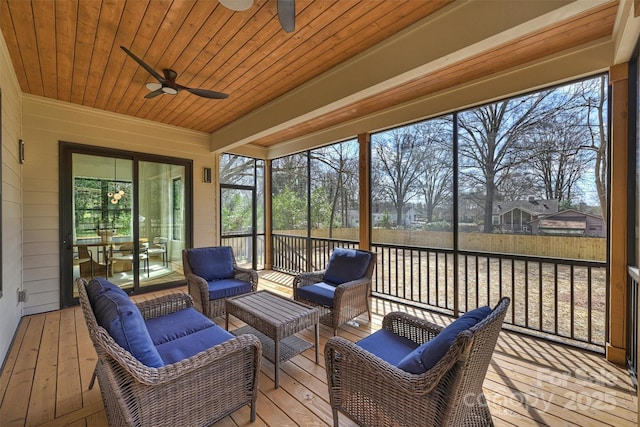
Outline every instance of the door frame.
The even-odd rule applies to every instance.
[[[185,167],[184,200],[185,218],[185,247],[190,249],[193,245],[193,161],[189,159],[178,158],[81,144],[63,141],[59,141],[59,242],[60,294],[61,308],[79,304],[78,298],[74,297],[73,282],[72,243],[68,237],[73,235],[73,187],[72,158],[73,154],[81,154],[131,160],[132,164],[133,198],[133,208],[132,212],[133,220],[132,239],[137,242],[139,238],[139,196],[138,192],[139,170],[139,162],[146,161],[179,165]],[[134,266],[134,287],[127,291],[132,294],[143,293],[175,286],[176,282],[141,287],[139,281],[139,262],[135,261]],[[140,250],[134,245],[136,251]]]

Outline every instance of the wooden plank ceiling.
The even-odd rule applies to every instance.
[[[190,1],[148,0],[123,1],[113,0],[65,0],[47,1],[3,0],[0,11],[2,30],[23,92],[207,132],[211,132],[268,102],[446,5],[450,0],[428,1],[377,1],[297,0],[296,32],[284,33],[276,17],[276,1],[270,0],[256,1],[250,10],[235,13],[213,0]],[[119,45],[125,46],[159,72],[165,67],[178,71],[177,81],[182,85],[210,89],[230,94],[229,99],[222,101],[208,100],[181,91],[177,97],[161,96],[148,101],[143,98],[148,91],[143,84],[154,79],[120,50]]]
[[[396,0],[392,1],[354,0],[296,0],[296,32],[285,33],[277,20],[276,0],[256,0],[249,10],[235,13],[213,0],[58,0],[54,1],[0,0],[0,24],[22,92],[210,133],[216,131],[422,19],[448,6],[454,0]],[[374,95],[325,115],[252,142],[266,147],[433,92],[448,87],[612,34],[618,3],[613,1],[582,14],[551,25],[546,29],[509,42],[498,48],[401,85],[381,96]],[[185,92],[146,99],[146,83],[155,80],[120,49],[121,44],[158,71],[168,67],[178,72],[177,82],[185,86],[214,90],[231,94],[226,100],[205,99]]]

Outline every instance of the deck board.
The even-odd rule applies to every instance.
[[[626,370],[607,362],[602,355],[511,332],[502,331],[484,383],[485,393],[496,425],[521,427],[545,425],[606,426],[635,426],[637,401],[634,388]],[[3,426],[35,425],[50,426],[108,426],[98,384],[92,391],[87,388],[97,359],[79,306],[58,311],[29,316],[22,319],[0,376],[0,418]],[[273,389],[274,372],[272,363],[263,359],[256,422],[249,423],[249,407],[244,407],[219,421],[215,426],[327,426],[332,424],[323,358],[316,365],[314,349],[309,349],[281,365],[280,389]],[[373,303],[373,317],[371,323],[364,315],[356,319],[360,326],[348,325],[339,329],[339,335],[353,341],[363,338],[381,327],[382,318],[385,313],[396,310],[403,310],[439,324],[448,324],[452,319],[441,314],[404,306],[396,303],[375,299]],[[259,287],[290,296],[290,275],[262,272]],[[320,340],[321,351],[331,335],[331,329],[322,326]],[[313,331],[311,327],[299,335],[313,342]],[[350,427],[356,424],[341,415],[341,426]],[[244,324],[232,316],[231,327],[238,327]],[[184,290],[176,289],[158,292],[154,295]],[[148,299],[150,294],[134,298]],[[222,317],[217,323],[224,325]]]

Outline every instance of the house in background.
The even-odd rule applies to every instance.
[[[572,209],[568,209],[561,212],[549,215],[541,216],[531,221],[530,224],[532,234],[537,235],[579,236],[590,237],[606,237],[606,225],[602,217],[585,213]]]
[[[402,216],[398,221],[398,217],[396,207],[390,203],[375,203],[372,205],[371,222],[375,227],[386,219],[393,225],[411,226],[416,222],[418,215],[414,206],[408,205],[403,208]]]
[[[539,200],[531,197],[527,200],[505,201],[494,201],[492,217],[494,230],[509,233],[528,233],[531,231],[530,226],[530,222],[541,216],[558,212],[558,200],[552,199],[547,200],[543,199]]]

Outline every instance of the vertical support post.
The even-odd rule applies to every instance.
[[[308,149],[305,153],[307,157],[307,224],[306,247],[306,262],[305,271],[314,271],[312,258],[313,256],[313,252],[311,234],[311,216],[311,196],[312,192],[311,185],[311,159],[310,152]]]
[[[359,216],[359,248],[365,250],[370,250],[371,246],[371,215],[370,172],[370,168],[371,146],[369,133],[363,133],[358,135],[359,151],[359,205],[360,209]]]
[[[453,197],[452,214],[453,250],[453,293],[454,297],[453,302],[453,313],[454,317],[458,317],[460,304],[459,261],[459,175],[459,159],[458,120],[458,114],[454,113],[452,117],[453,126],[452,131],[453,141],[452,139],[453,173],[453,189],[452,193]],[[465,290],[468,284],[465,283]]]
[[[264,239],[265,249],[265,254],[264,267],[266,271],[272,269],[273,261],[272,221],[272,187],[271,172],[272,160],[265,160],[264,165],[264,212],[265,210],[264,219],[264,229],[265,235]]]
[[[610,161],[610,183],[609,224],[610,222],[609,245],[610,274],[609,279],[609,310],[608,341],[606,345],[606,357],[608,361],[621,365],[626,363],[626,341],[627,327],[626,323],[627,303],[627,242],[628,236],[627,215],[628,169],[627,165],[628,125],[628,63],[614,65],[609,71],[611,90],[611,149],[609,157]]]

